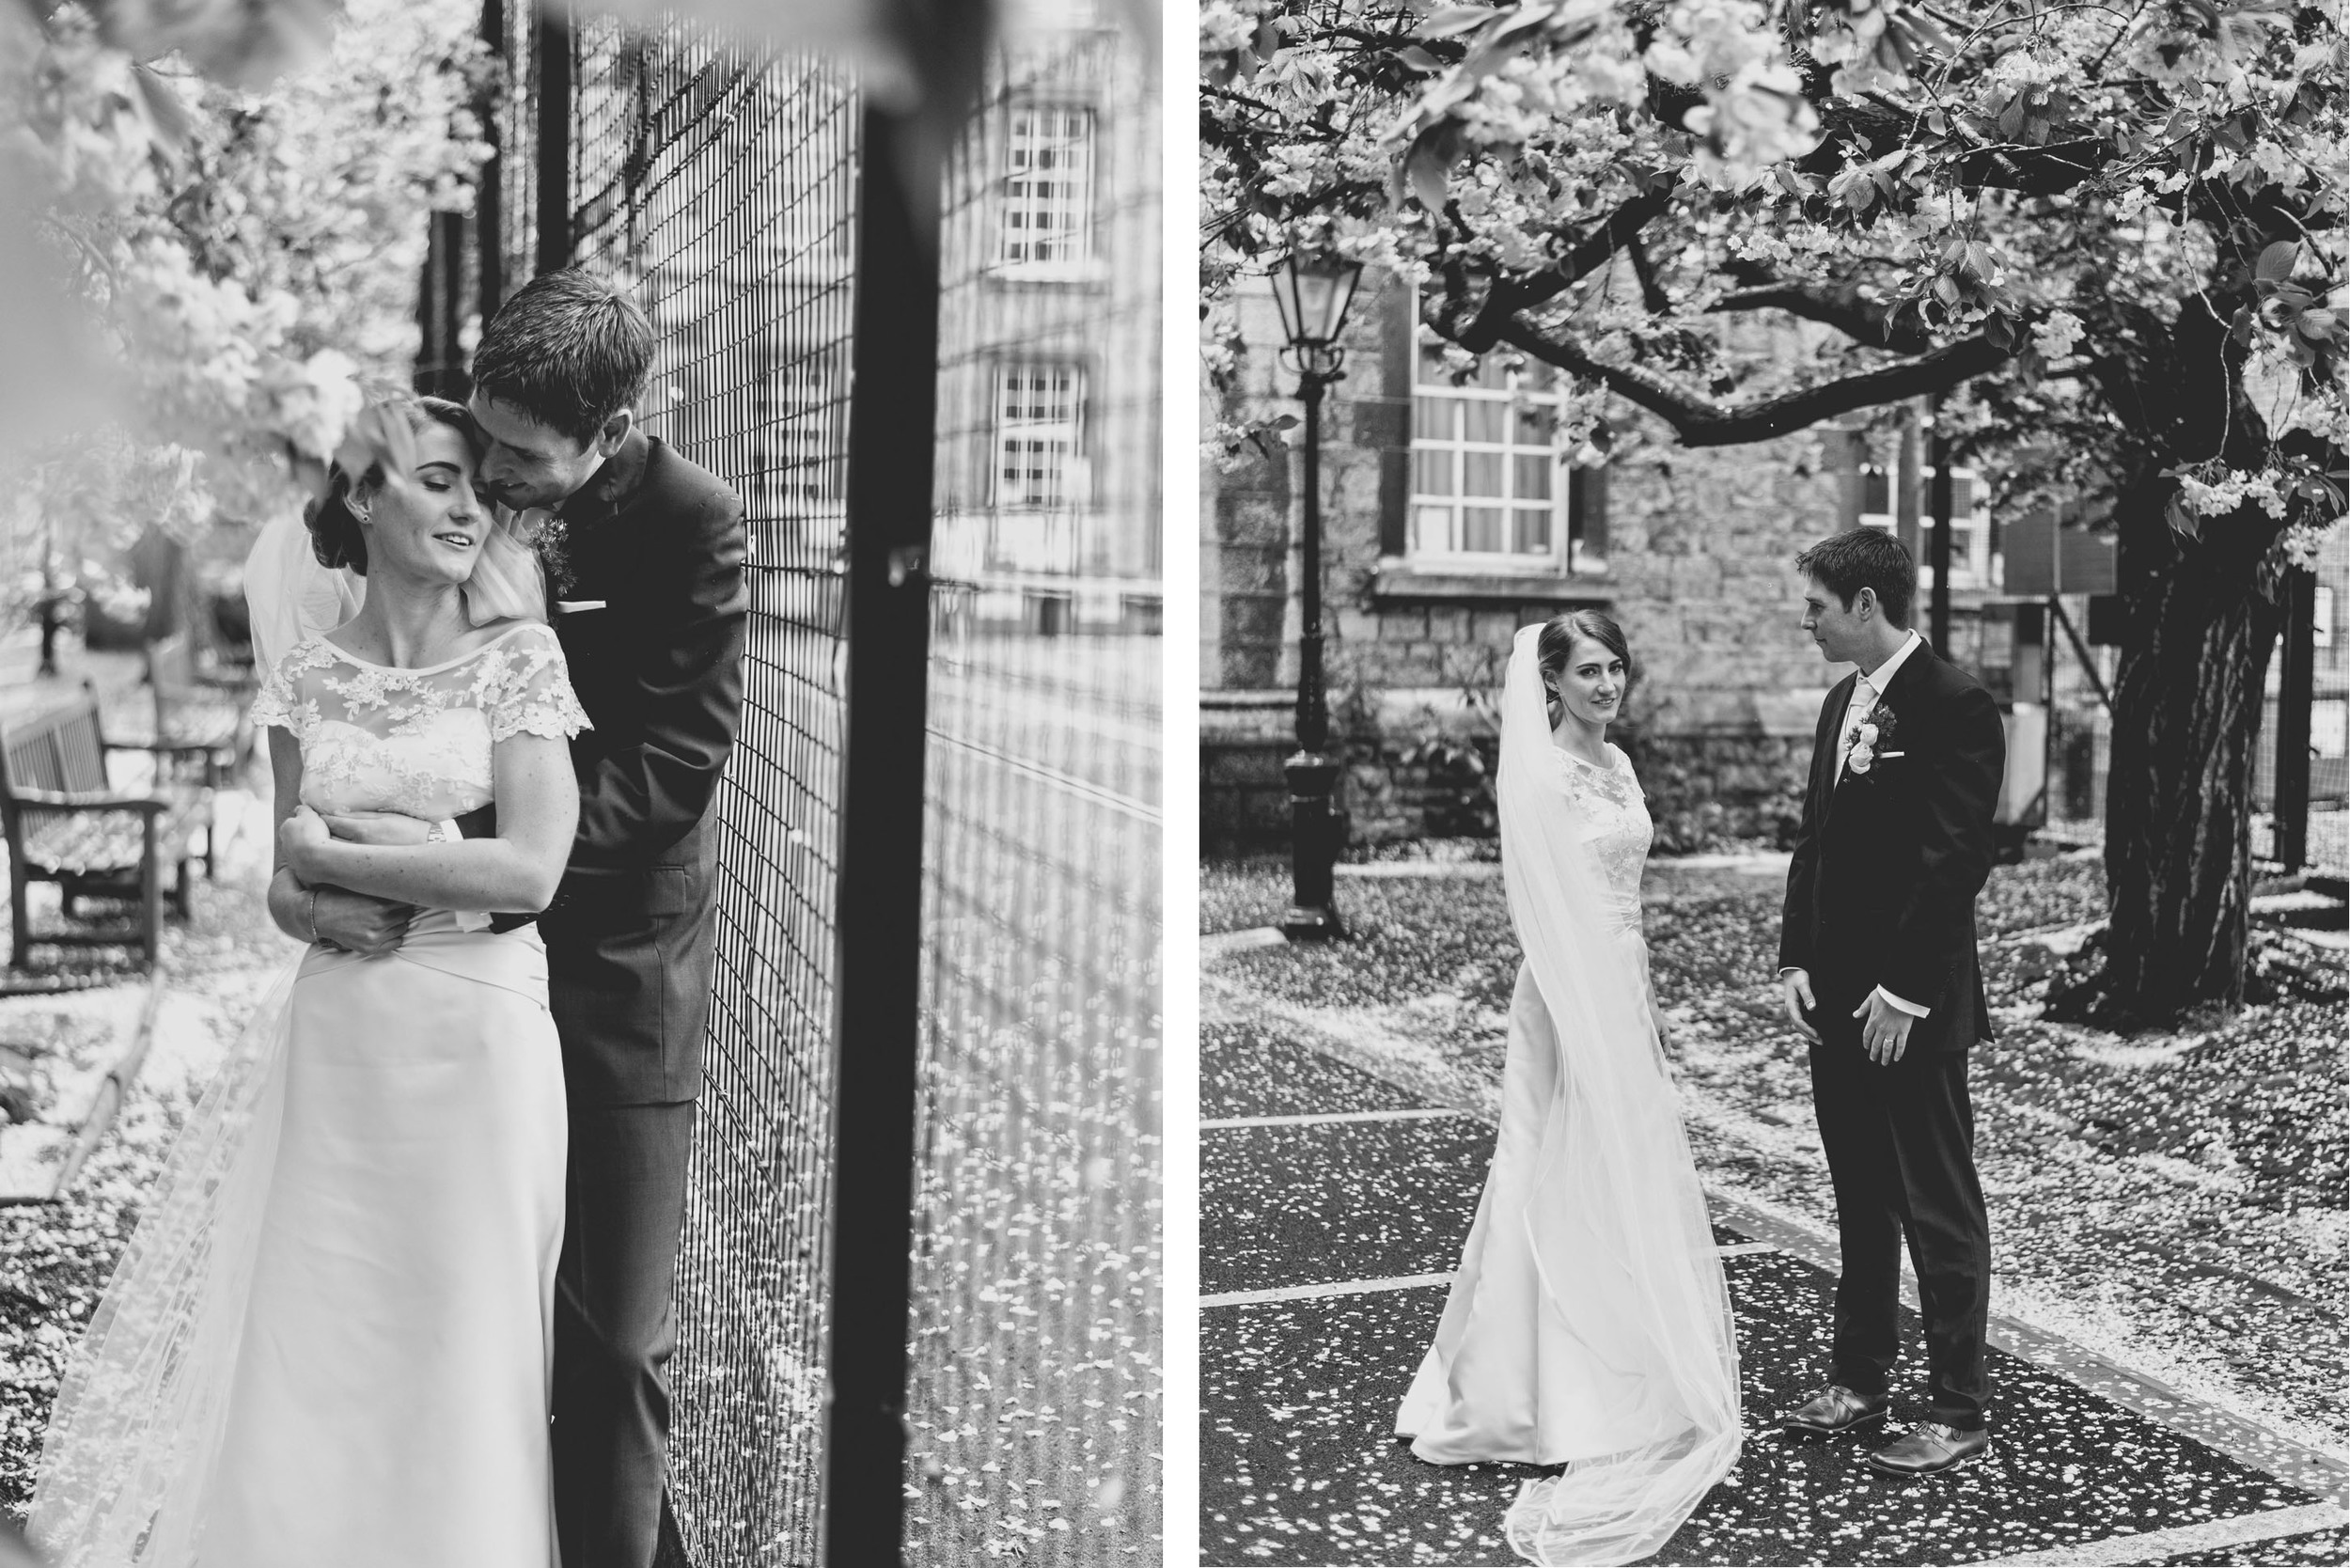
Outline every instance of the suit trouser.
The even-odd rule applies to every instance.
[[[554,1326],[553,1451],[557,1520],[564,1568],[648,1568],[653,1560],[666,1482],[670,1392],[664,1369],[677,1344],[672,1288],[686,1197],[686,1166],[696,1106],[684,1104],[572,1107],[564,1245],[558,1266]]]
[[[1899,1350],[1900,1256],[1904,1235],[1919,1284],[1927,1344],[1930,1419],[1966,1431],[1983,1427],[1988,1396],[1986,1342],[1991,1263],[1988,1217],[1972,1155],[1973,1121],[1965,1051],[1910,1052],[1891,1065],[1869,1061],[1848,1005],[1825,1005],[1813,1017],[1823,1041],[1810,1052],[1816,1114],[1836,1199],[1841,1262],[1835,1300],[1831,1380],[1867,1396],[1884,1395]]]

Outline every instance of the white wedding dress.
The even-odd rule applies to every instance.
[[[1627,758],[1611,745],[1606,770],[1574,758],[1553,742],[1535,655],[1539,627],[1519,632],[1505,686],[1497,801],[1507,898],[1525,957],[1512,997],[1496,1152],[1434,1340],[1397,1415],[1417,1457],[1440,1465],[1497,1461],[1567,1466],[1559,1476],[1528,1482],[1507,1515],[1506,1535],[1519,1554],[1543,1564],[1622,1564],[1654,1554],[1736,1461],[1742,1435],[1734,1334],[1724,1277],[1656,1027],[1640,922],[1639,884],[1653,827]]]
[[[61,1568],[556,1568],[547,1419],[553,1294],[563,1225],[567,1123],[560,1057],[536,926],[493,934],[480,915],[425,911],[393,955],[370,960],[314,944],[276,985],[176,1145],[163,1182],[109,1285],[54,1410],[32,1509],[31,1534]],[[303,800],[323,812],[384,810],[439,820],[491,803],[494,745],[520,732],[561,739],[586,726],[553,631],[532,622],[457,660],[421,670],[371,666],[314,636],[285,655],[255,701],[255,722],[290,729],[303,745]]]

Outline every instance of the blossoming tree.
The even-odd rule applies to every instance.
[[[2128,625],[2114,702],[2107,857],[2113,905],[2103,983],[2111,1011],[2148,1018],[2244,996],[2252,754],[2282,577],[2344,513],[2343,38],[2335,9],[2275,0],[2131,0],[2113,6],[2015,0],[1965,8],[1891,0],[1531,0],[1507,8],[1372,0],[1211,0],[1202,11],[1203,276],[1212,302],[1244,271],[1291,248],[1328,249],[1392,268],[1421,285],[1423,322],[1467,355],[1509,345],[1572,376],[1567,438],[1587,461],[1624,433],[1607,413],[1628,403],[1692,447],[1756,442],[1933,394],[1953,449],[1999,452],[2013,507],[2059,494],[2108,510],[2122,547]],[[1726,346],[1722,319],[1766,312],[1800,321],[1803,355],[1742,356]]]
[[[0,317],[0,450],[15,471],[9,520],[18,559],[45,558],[5,588],[20,604],[41,578],[94,573],[112,550],[150,524],[190,539],[222,517],[254,519],[298,501],[360,406],[359,377],[406,382],[429,210],[464,205],[479,146],[471,107],[486,83],[470,0],[352,0],[330,10],[316,0],[154,7],[129,0],[16,8],[0,22],[0,251],[10,278]]]

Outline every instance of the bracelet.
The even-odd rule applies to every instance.
[[[316,906],[318,895],[317,888],[314,886],[308,889],[307,918],[309,929],[309,939],[315,945],[321,940],[316,923]]]

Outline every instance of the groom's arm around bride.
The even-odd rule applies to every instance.
[[[558,899],[540,918],[571,1120],[565,1247],[557,1277],[552,1401],[556,1506],[565,1568],[650,1568],[663,1510],[670,1396],[665,1367],[677,1342],[672,1294],[713,965],[716,825],[707,812],[740,724],[746,603],[744,510],[728,485],[642,428],[638,418],[651,360],[653,331],[632,301],[587,274],[569,270],[541,275],[514,295],[485,328],[475,362],[473,410],[490,442],[481,473],[499,501],[518,510],[551,509],[557,523],[540,535],[556,625],[579,698],[594,726],[572,745],[580,799],[578,830]]]

